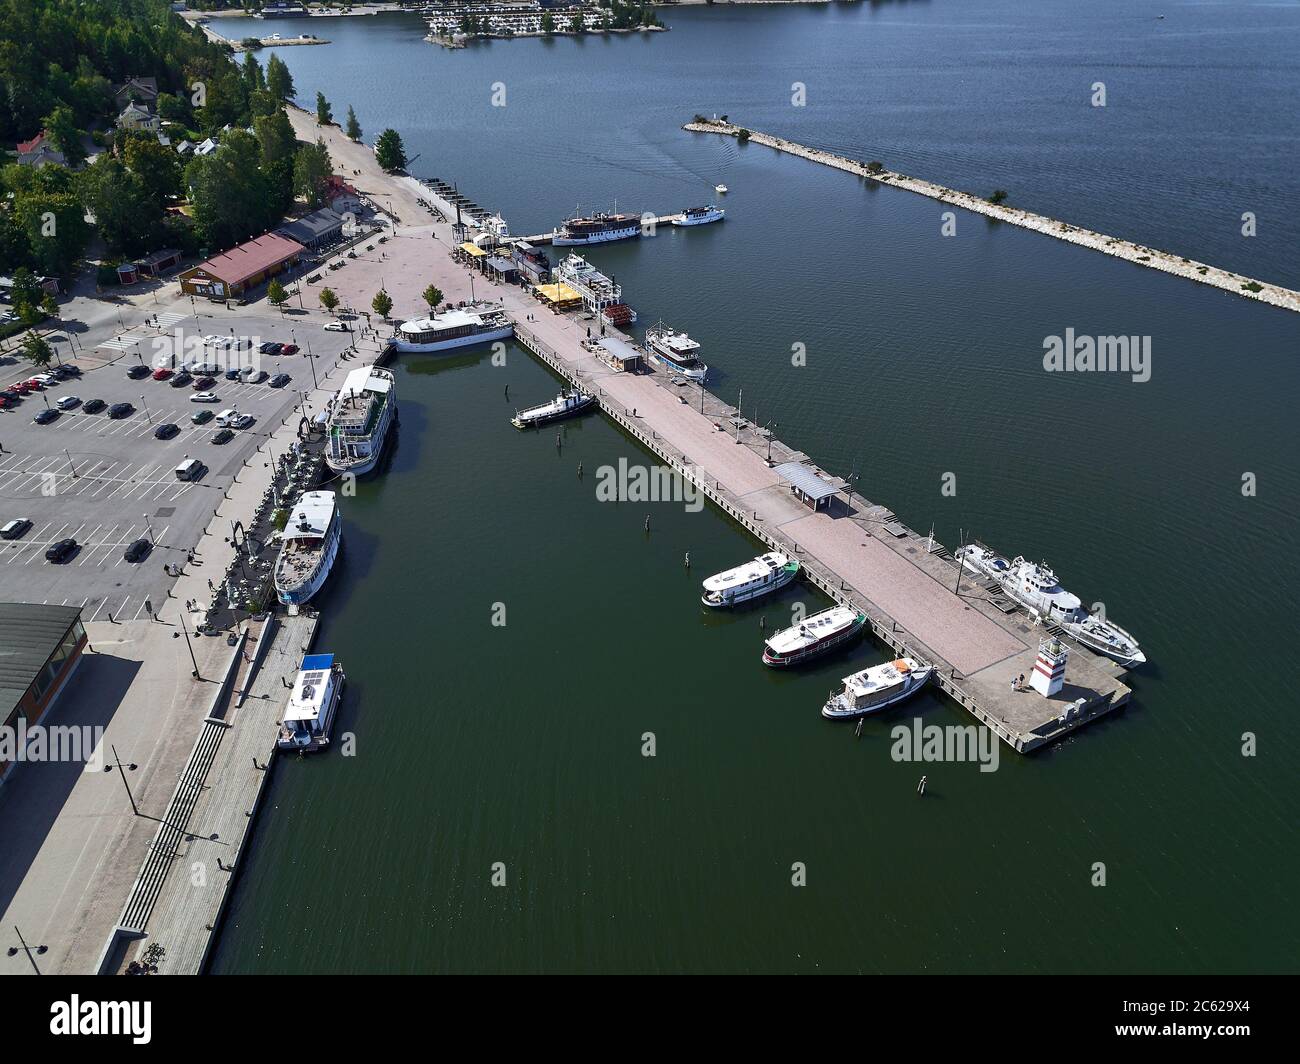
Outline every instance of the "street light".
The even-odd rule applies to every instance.
[[[156,545],[156,541],[149,516],[146,512],[144,518],[148,532],[149,537],[152,544]]]
[[[184,621],[184,611],[182,610],[177,613],[180,620],[180,624],[191,658],[193,667],[192,671],[192,675],[194,679],[198,680],[202,679],[193,650],[188,631]]]
[[[151,424],[151,417],[144,395],[141,395],[140,398],[146,417],[147,424]]]

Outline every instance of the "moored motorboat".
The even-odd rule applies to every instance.
[[[701,345],[684,332],[677,332],[660,320],[647,329],[645,336],[646,346],[652,360],[674,373],[693,381],[701,383],[706,379],[708,368],[697,355]]]
[[[683,210],[681,214],[672,219],[672,224],[676,226],[692,226],[712,223],[723,220],[725,216],[725,210],[711,204],[706,206],[689,208]]]
[[[867,623],[867,616],[850,606],[839,605],[810,616],[800,623],[777,633],[765,642],[762,659],[765,664],[774,667],[786,667],[800,663],[825,653],[859,636]]]
[[[274,583],[279,601],[293,610],[309,601],[322,587],[336,558],[341,540],[341,524],[335,492],[311,491],[303,494],[289,509],[289,516],[284,530],[278,534],[282,545],[274,570]]]
[[[554,399],[547,403],[518,411],[511,422],[519,429],[531,428],[578,414],[590,407],[596,402],[595,397],[577,389],[570,389],[562,392]]]
[[[489,303],[473,303],[430,317],[409,320],[399,325],[387,344],[391,350],[403,353],[435,353],[513,337],[513,325],[500,305]]]
[[[842,691],[832,694],[822,710],[822,716],[832,719],[842,719],[863,716],[878,712],[909,697],[927,682],[933,672],[933,666],[921,663],[913,658],[905,656],[890,662],[870,667],[843,678]]]
[[[332,654],[313,654],[304,657],[281,722],[277,743],[279,750],[310,752],[329,745],[334,720],[345,680],[343,669]]]
[[[770,593],[786,585],[796,577],[800,569],[800,563],[781,552],[768,552],[742,565],[707,578],[702,584],[701,603],[711,608],[723,608],[738,605]]]

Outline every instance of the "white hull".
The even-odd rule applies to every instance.
[[[878,713],[909,698],[927,682],[933,671],[932,665],[910,672],[897,692],[888,697],[861,708],[853,706],[842,694],[836,696],[823,706],[822,715],[829,719],[849,719]]]
[[[388,435],[395,416],[395,400],[390,398],[386,405],[381,424],[372,438],[370,455],[364,459],[354,460],[345,460],[326,453],[326,466],[336,474],[349,474],[359,477],[370,473],[382,458]]]
[[[652,361],[656,362],[674,374],[681,376],[701,384],[706,378],[708,367],[702,364],[690,369],[686,369],[681,367],[651,346],[649,352]]]
[[[401,353],[436,353],[511,338],[514,333],[513,325],[507,326],[453,339],[421,343],[406,341],[397,336],[390,338],[391,347]]]
[[[299,607],[305,604],[316,595],[327,580],[338,553],[341,543],[341,523],[336,514],[330,532],[320,552],[319,559],[310,575],[303,581],[289,588],[282,587],[278,560],[275,578],[275,586],[278,600],[284,605],[292,607]]]
[[[528,429],[577,415],[588,409],[595,404],[595,397],[583,395],[575,402],[564,402],[561,398],[550,403],[520,411],[511,421],[519,429]]]
[[[641,231],[640,226],[621,229],[611,230],[607,232],[583,237],[568,237],[562,236],[557,232],[552,241],[553,246],[577,246],[606,243],[638,237]]]
[[[746,583],[713,591],[707,590],[710,582],[705,580],[701,603],[707,607],[714,609],[723,609],[737,606],[775,592],[793,581],[800,571],[800,565],[786,560],[779,569],[766,573],[762,578],[750,580]],[[719,574],[709,580],[716,581],[747,568],[742,567]],[[762,563],[764,558],[760,557],[756,562]],[[751,567],[756,563],[748,563]]]
[[[329,745],[331,740],[333,722],[341,699],[346,677],[340,666],[336,676],[332,681],[330,697],[322,708],[320,733],[311,735],[307,742],[297,742],[291,737],[286,737],[282,728],[276,744],[278,749],[288,752],[301,752],[306,753],[320,750]]]
[[[717,210],[701,215],[692,216],[684,214],[671,220],[674,226],[692,226],[709,224],[723,220],[725,216],[725,211]]]

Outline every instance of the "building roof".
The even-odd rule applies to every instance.
[[[79,607],[4,602],[0,604],[0,720],[7,719],[81,612]]]
[[[609,354],[620,361],[624,361],[641,357],[642,352],[626,340],[616,337],[605,336],[598,341],[599,346]]]
[[[376,371],[378,367],[361,367],[350,372],[345,379],[343,384],[338,393],[339,400],[351,395],[359,395],[366,391],[385,393],[391,390],[393,381],[390,375],[381,371]]]
[[[785,480],[805,495],[817,501],[834,496],[839,489],[819,475],[810,467],[798,462],[788,462],[776,466],[775,471],[781,479]]]
[[[344,221],[341,215],[329,208],[323,208],[286,223],[278,228],[275,233],[304,244],[309,244],[319,240],[341,229]]]
[[[499,256],[490,256],[487,261],[488,265],[499,272],[506,273],[514,271],[519,267],[512,261]]]
[[[196,267],[229,285],[236,285],[304,251],[303,244],[275,233],[269,233],[240,245],[220,255],[212,257]]]
[[[16,148],[19,154],[28,154],[35,151],[42,146],[47,133],[43,130],[31,139],[27,141],[17,143]]]

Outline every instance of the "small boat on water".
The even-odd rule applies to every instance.
[[[729,191],[727,186],[724,184],[717,184],[714,191],[720,194],[725,194]]]
[[[333,654],[315,654],[304,657],[281,722],[277,745],[280,750],[308,752],[318,750],[329,744],[332,726],[340,699],[346,676]]]
[[[341,541],[341,524],[335,492],[327,491],[305,492],[290,509],[286,526],[279,536],[283,544],[274,569],[274,583],[279,601],[293,610],[309,601],[322,587],[336,558]]]
[[[723,220],[725,216],[725,210],[711,204],[707,206],[688,208],[682,211],[680,215],[673,218],[672,224],[676,226],[690,226],[707,224]]]
[[[402,323],[387,341],[389,349],[402,353],[436,353],[513,337],[514,328],[501,305],[490,303],[476,303],[449,310],[435,316],[410,320]]]
[[[671,372],[701,384],[706,379],[708,368],[697,355],[701,345],[684,332],[676,332],[660,320],[647,329],[645,336],[646,346],[652,360],[659,363]]]
[[[511,423],[520,429],[531,428],[578,414],[590,407],[596,402],[595,397],[576,389],[564,390],[552,401],[517,412]]]
[[[843,678],[843,690],[832,695],[822,709],[822,715],[830,719],[844,719],[876,713],[909,697],[927,682],[933,672],[933,665],[925,665],[910,657],[902,657],[891,662],[870,667]]]
[[[800,663],[825,653],[859,636],[867,623],[867,616],[851,607],[841,604],[806,618],[802,623],[780,631],[765,642],[762,659],[765,664],[774,667],[786,667]]]
[[[779,552],[768,552],[742,565],[703,580],[701,602],[711,608],[723,608],[738,605],[770,593],[786,585],[796,577],[800,569],[800,563]]]

